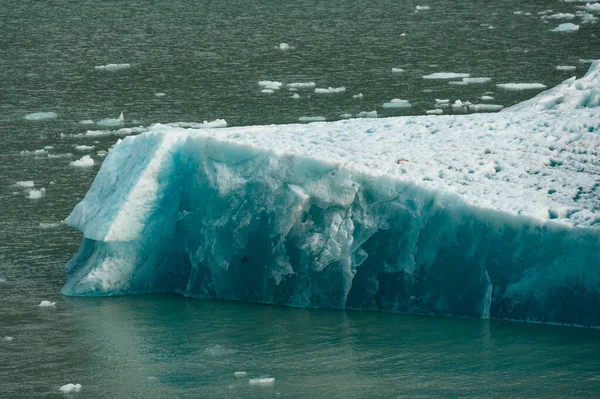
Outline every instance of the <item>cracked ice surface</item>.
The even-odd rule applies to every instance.
[[[85,235],[79,251],[67,266],[68,280],[62,292],[68,295],[108,295],[169,291],[200,298],[221,298],[304,307],[375,309],[403,312],[497,318],[600,326],[600,261],[600,109],[595,102],[600,64],[595,62],[586,77],[557,87],[501,113],[452,116],[428,116],[350,120],[328,123],[241,127],[211,130],[154,125],[148,133],[126,138],[109,153],[87,195],[65,222]]]

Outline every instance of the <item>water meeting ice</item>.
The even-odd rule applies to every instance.
[[[213,130],[155,124],[144,134],[125,138],[108,154],[89,192],[65,221],[84,234],[80,249],[67,266],[66,295],[95,296],[174,291],[189,297],[219,298],[303,307],[362,309],[600,326],[600,202],[600,62],[593,62],[586,77],[571,80],[500,113],[441,116],[417,116],[286,125],[235,127]]]

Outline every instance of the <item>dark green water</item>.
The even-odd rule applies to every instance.
[[[0,398],[59,397],[58,387],[71,382],[84,385],[73,397],[90,398],[460,398],[588,398],[600,396],[600,331],[480,320],[417,317],[379,313],[306,310],[159,296],[94,299],[63,298],[58,292],[64,283],[64,266],[79,246],[80,234],[60,224],[44,228],[39,223],[59,223],[87,191],[102,160],[95,152],[112,146],[117,137],[71,137],[99,127],[79,124],[79,120],[112,118],[125,111],[126,126],[223,118],[231,125],[290,123],[302,116],[320,115],[334,121],[343,113],[377,110],[380,116],[423,114],[439,98],[477,102],[486,91],[495,98],[492,103],[509,106],[538,92],[497,92],[495,83],[538,82],[551,86],[573,75],[581,76],[588,67],[578,59],[600,58],[599,24],[583,24],[576,34],[557,34],[549,31],[563,21],[542,22],[539,11],[574,12],[575,5],[553,1],[505,2],[325,1],[174,1],[5,0],[0,8],[0,280],[0,344]],[[346,93],[322,95],[300,90],[296,101],[285,88],[271,95],[261,94],[257,82],[264,79],[291,82],[315,81],[318,87],[346,87]],[[446,71],[493,78],[490,84],[462,86],[422,79],[423,74]],[[47,192],[36,201],[13,183],[28,179]],[[414,106],[404,111],[385,110],[380,106],[393,98],[408,99]],[[51,145],[50,154],[74,153],[71,158],[20,155],[20,151],[40,149]],[[97,161],[93,168],[74,168],[68,163],[88,153]],[[24,115],[41,111],[58,113],[56,120],[26,121]],[[115,72],[97,71],[93,66],[129,62],[132,68]],[[275,377],[274,386],[250,386],[248,378]],[[92,152],[76,152],[74,145],[95,145]],[[55,308],[37,308],[41,300],[57,301]],[[556,65],[576,65],[576,71],[556,71]],[[296,47],[286,52],[275,49],[283,41]],[[433,9],[415,13],[415,6],[427,4]],[[234,371],[248,371],[247,379],[233,377]],[[403,74],[391,74],[391,67],[406,69]],[[362,101],[352,97],[363,92]]]

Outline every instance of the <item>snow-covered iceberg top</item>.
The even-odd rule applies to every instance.
[[[600,325],[598,289],[600,285],[600,109],[588,101],[574,100],[577,94],[584,96],[599,85],[597,61],[576,88],[553,89],[538,96],[538,102],[514,107],[513,112],[456,116],[421,116],[379,119],[357,119],[328,123],[242,127],[209,130],[156,125],[142,135],[126,138],[109,153],[91,188],[66,221],[85,235],[79,252],[68,265],[68,280],[62,292],[68,295],[106,295],[168,291],[195,297],[222,298],[307,307],[378,309],[407,312]],[[565,101],[553,111],[537,112],[537,103],[555,90],[564,94]],[[582,307],[578,302],[597,301]]]

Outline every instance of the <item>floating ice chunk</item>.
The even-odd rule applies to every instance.
[[[324,88],[316,88],[315,91],[316,94],[328,94],[341,93],[346,91],[346,88],[344,87],[338,87],[336,88],[330,87],[326,89]]]
[[[116,71],[130,68],[131,65],[127,63],[124,63],[120,64],[110,64],[98,66],[95,66],[96,71],[97,70],[110,71]]]
[[[96,152],[97,156],[101,157],[105,157],[108,153],[108,152],[104,150],[100,150]]]
[[[258,82],[258,85],[266,89],[274,91],[275,90],[279,90],[283,84],[282,82],[274,81],[264,80]]]
[[[286,85],[290,88],[301,89],[308,89],[316,87],[316,83],[314,82],[294,82],[293,83],[289,83]]]
[[[295,48],[287,43],[281,43],[278,45],[278,49],[284,51],[290,50]]]
[[[356,117],[361,118],[377,118],[378,116],[377,111],[375,110],[373,111],[363,111],[357,114]]]
[[[466,78],[470,77],[470,74],[466,73],[443,72],[438,72],[423,76],[424,79],[437,79],[441,80],[450,79],[462,78]]]
[[[83,157],[78,160],[71,162],[70,163],[71,166],[80,167],[90,167],[94,165],[94,160],[88,155],[84,155]]]
[[[96,146],[80,145],[75,145],[75,150],[80,151],[89,151],[94,149],[95,147]]]
[[[58,223],[48,223],[40,222],[38,226],[43,229],[49,229],[58,227],[61,225]]]
[[[579,30],[579,25],[576,25],[572,23],[564,23],[557,26],[554,30],[553,28],[552,32],[575,32]]]
[[[295,93],[290,97],[293,99],[299,99],[300,97],[301,96],[297,93]]]
[[[600,12],[600,3],[588,3],[584,6],[578,6],[578,8],[585,9],[583,10],[594,12]]]
[[[303,116],[298,119],[300,123],[301,122],[311,122],[322,121],[326,121],[326,118],[322,116]]]
[[[179,122],[171,123],[164,125],[153,125],[153,127],[167,126],[176,127],[198,129],[206,129],[219,128],[223,128],[227,127],[227,122],[223,119],[217,119],[213,121],[203,121],[202,123],[190,122]]]
[[[243,371],[237,371],[239,372],[234,372],[234,376],[237,377],[245,377],[247,376],[247,372]]]
[[[249,384],[252,385],[269,386],[274,384],[275,378],[255,378],[249,380]]]
[[[94,121],[92,120],[82,120],[78,122],[81,124],[88,125],[94,124]]]
[[[452,85],[458,85],[465,86],[469,84],[465,81],[449,81],[448,83]]]
[[[430,115],[443,114],[443,110],[438,108],[439,109],[426,110],[426,114]]]
[[[84,134],[80,134],[74,135],[71,137],[91,137],[114,136],[126,136],[135,133],[140,133],[146,131],[147,129],[143,127],[135,127],[131,128],[123,128],[115,130],[89,130]]]
[[[57,114],[53,112],[36,112],[38,113],[33,113],[25,115],[24,119],[29,120],[38,120],[53,119],[57,117]]]
[[[28,198],[31,199],[38,199],[42,198],[45,194],[45,188],[41,188],[38,190],[34,190],[36,189],[29,190],[27,199]]]
[[[206,354],[213,357],[222,356],[233,354],[236,352],[235,350],[226,348],[223,346],[219,344],[215,344],[206,348],[204,352]]]
[[[0,283],[5,283],[6,281],[6,279],[2,278],[0,278]]]
[[[392,68],[392,73],[401,73],[405,72],[405,70],[401,68]]]
[[[407,100],[399,99],[395,98],[397,99],[392,99],[392,100],[383,104],[383,108],[410,108],[411,106],[410,102]]]
[[[98,126],[113,127],[120,126],[124,124],[124,115],[122,111],[120,115],[118,118],[109,118],[103,119],[97,122]]]
[[[353,118],[352,117],[353,115],[349,113],[342,113],[344,114],[340,114],[340,118],[345,119]]]
[[[65,385],[64,385],[59,388],[59,391],[66,394],[80,391],[82,386],[81,384],[74,384],[70,383]]]
[[[468,101],[466,101],[464,102],[460,100],[456,100],[452,105],[452,109],[455,111],[460,111],[465,112],[467,111],[467,107],[472,104]]]
[[[43,149],[37,149],[39,150],[27,151],[29,150],[24,150],[20,152],[20,155],[30,155],[39,156],[46,155],[48,154],[47,150]]]
[[[10,336],[5,336],[4,335],[3,340],[7,342],[12,342],[14,338]]]
[[[162,97],[166,96],[166,93],[162,92],[159,92],[154,94],[156,97]]]
[[[357,93],[359,94],[353,95],[354,100],[355,99],[361,99],[363,98],[363,94],[361,93]]]
[[[448,99],[435,99],[436,104],[449,104],[450,100]]]
[[[71,153],[62,153],[60,154],[49,154],[48,157],[50,159],[65,158],[69,158],[73,156],[73,154]]]
[[[274,90],[272,89],[266,88],[261,90],[261,93],[266,94],[273,94],[274,92]]]
[[[541,18],[543,19],[571,19],[575,18],[575,14],[569,13],[558,13],[556,14],[550,15],[546,15]]]
[[[432,8],[429,6],[421,6],[417,5],[416,8],[417,11],[429,10]]]
[[[576,69],[576,66],[571,66],[559,65],[561,66],[556,66],[556,70],[565,71],[572,71]]]
[[[598,22],[599,18],[594,16],[593,14],[577,11],[577,16],[581,18],[581,23],[584,24],[594,24]]]
[[[15,183],[15,185],[20,187],[27,188],[33,188],[34,186],[34,181],[19,181]]]
[[[491,78],[487,77],[471,77],[467,78],[463,78],[462,81],[467,83],[470,84],[480,84],[487,83],[491,81]]]
[[[494,100],[494,97],[486,95],[485,95],[481,97],[481,100],[485,101],[489,101]]]
[[[537,90],[546,88],[547,86],[543,84],[539,83],[507,83],[503,84],[497,84],[496,86],[502,89],[507,90],[513,91],[528,90]]]
[[[504,108],[502,105],[492,104],[472,104],[468,106],[469,111],[478,112],[495,111],[499,111]]]
[[[38,306],[41,307],[48,307],[55,306],[56,303],[54,302],[49,301],[45,300],[42,300],[39,304]]]

